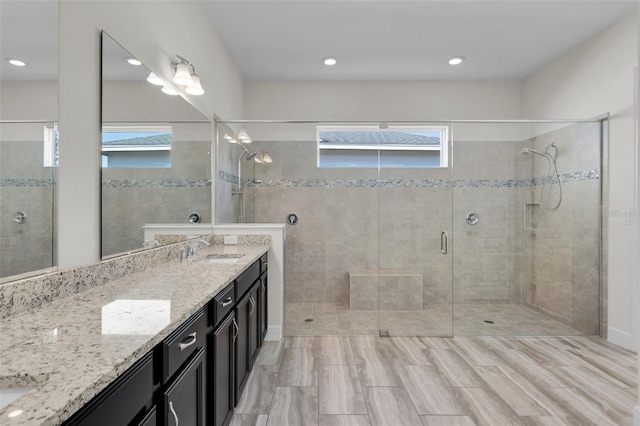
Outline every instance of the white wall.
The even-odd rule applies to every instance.
[[[632,14],[535,73],[523,81],[523,113],[527,118],[589,117],[609,112],[611,116],[609,138],[609,168],[610,172],[609,189],[609,211],[633,210],[636,188],[634,184],[634,98],[633,89],[634,69],[638,55],[638,17]],[[613,216],[608,219],[608,283],[608,334],[611,341],[630,349],[636,350],[633,335],[635,328],[632,318],[635,301],[632,297],[636,283],[633,276],[634,262],[633,247],[635,232],[634,220],[628,225],[621,225],[621,216]]]
[[[245,117],[249,119],[321,119],[344,120],[413,120],[517,118],[521,117],[520,81],[325,81],[294,81],[290,82],[268,81],[247,81],[245,85]]]
[[[195,1],[87,1],[60,0],[59,94],[59,114],[60,148],[58,228],[59,266],[64,268],[99,261],[100,210],[99,205],[100,62],[100,30],[106,31],[155,73],[169,81],[171,76],[170,61],[177,54],[186,57],[196,66],[206,94],[200,97],[192,97],[188,100],[208,117],[213,118],[214,114],[224,117],[236,117],[242,115],[242,102],[243,82],[234,63],[207,19],[200,3]]]

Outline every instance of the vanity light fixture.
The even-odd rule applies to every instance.
[[[176,55],[177,61],[172,63],[174,74],[172,81],[176,84],[182,86],[186,86],[186,93],[197,96],[204,94],[204,90],[201,85],[200,80],[195,71],[195,66],[187,60],[179,55]]]
[[[12,65],[20,67],[22,67],[26,66],[26,62],[16,58],[9,58],[11,57],[5,58],[5,60]]]
[[[328,66],[332,66],[337,64],[337,58],[333,57],[327,57],[323,59],[323,63]]]
[[[137,59],[133,57],[128,57],[126,58],[125,58],[128,63],[135,66],[139,66],[142,65],[142,62]]]
[[[451,65],[460,65],[465,59],[464,57],[460,56],[455,56],[457,57],[453,57],[447,62]]]
[[[147,78],[146,80],[150,83],[154,85],[163,86],[165,85],[165,82],[156,75],[155,73],[151,72]]]
[[[227,142],[235,144],[236,142],[236,140],[228,134],[226,132],[223,137]]]
[[[167,85],[164,85],[161,90],[164,93],[168,95],[175,96],[177,96],[179,93],[173,88]]]

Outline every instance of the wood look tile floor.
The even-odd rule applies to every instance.
[[[279,426],[329,426],[474,425],[502,426],[511,425],[576,425],[619,426],[632,424],[632,410],[637,399],[637,367],[635,354],[593,337],[474,338],[470,337],[442,338],[356,336],[289,337],[279,342],[265,342],[231,422],[232,426],[272,425]]]
[[[380,329],[389,329],[391,335],[424,336],[547,336],[568,336],[589,334],[575,329],[522,304],[496,303],[479,303],[427,305],[421,310],[413,311],[387,311],[351,310],[347,304],[333,303],[286,303],[285,333],[290,336],[363,335],[378,335]]]

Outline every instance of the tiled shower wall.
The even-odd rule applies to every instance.
[[[562,321],[587,334],[598,334],[600,329],[599,304],[600,297],[599,214],[600,204],[599,191],[601,130],[599,123],[584,123],[562,128],[528,140],[526,144],[540,151],[552,143],[556,143],[558,150],[557,165],[562,181],[562,202],[556,210],[547,210],[540,201],[541,181],[524,191],[523,196],[526,203],[540,203],[538,227],[534,230],[525,230],[523,234],[523,263],[525,286],[525,302],[544,313]],[[548,166],[546,160],[538,156],[532,156],[528,161],[528,166],[523,172],[524,177],[543,177],[547,175]]]
[[[53,266],[53,205],[55,188],[54,183],[54,167],[43,167],[43,140],[24,141],[4,140],[0,142],[0,278]],[[19,211],[25,212],[27,220],[23,225],[13,222],[14,214]],[[42,125],[38,131],[42,134]]]
[[[102,252],[106,256],[142,247],[144,240],[143,225],[150,223],[188,223],[189,212],[196,212],[200,214],[202,223],[211,223],[211,140],[202,140],[188,141],[177,139],[174,132],[171,155],[171,168],[102,168]]]
[[[255,191],[255,222],[284,222],[288,213],[294,212],[300,215],[299,225],[287,227],[286,299],[290,303],[349,303],[348,271],[394,269],[419,272],[423,277],[423,306],[456,303],[507,303],[526,304],[588,334],[597,334],[599,321],[598,243],[599,169],[599,124],[577,124],[532,139],[508,141],[454,141],[452,169],[381,169],[379,178],[375,169],[320,169],[316,167],[316,146],[314,141],[253,142],[254,149],[268,150],[275,161],[270,165],[256,165],[256,177],[264,182]],[[547,163],[544,158],[520,153],[525,145],[542,151],[551,139],[559,145],[558,169],[563,181],[564,199],[560,208],[552,211],[539,209],[538,230],[527,230],[523,219],[524,204],[537,202]],[[440,233],[443,229],[449,233],[449,257],[440,253]],[[481,218],[477,225],[468,225],[464,217],[473,211]]]

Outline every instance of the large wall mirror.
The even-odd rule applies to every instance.
[[[58,95],[58,50],[59,6],[57,1],[24,1],[0,1],[0,93],[0,283],[47,271],[56,265],[54,207],[56,190]]]
[[[211,223],[211,178],[212,122],[180,96],[165,94],[158,85],[154,85],[147,80],[151,72],[107,33],[102,32],[102,258],[109,257],[157,245],[163,240],[144,240],[144,225],[165,223],[191,223],[198,219],[203,223]]]

